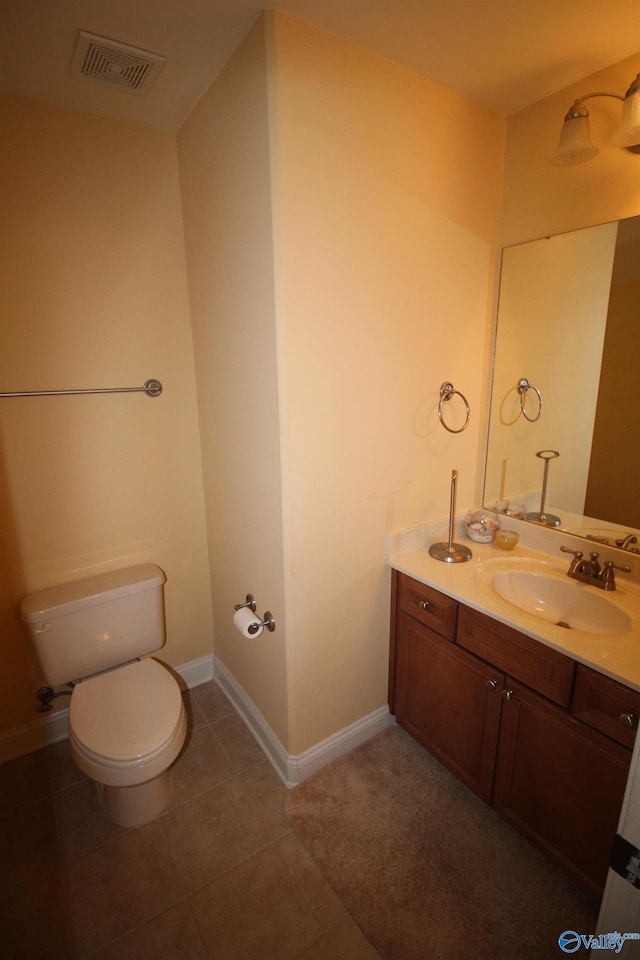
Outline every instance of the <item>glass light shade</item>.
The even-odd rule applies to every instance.
[[[635,90],[632,92],[628,92],[623,105],[620,126],[616,132],[609,141],[612,145],[622,147],[632,147],[640,144],[640,90]]]
[[[587,114],[579,116],[568,116],[563,125],[557,150],[550,162],[555,166],[562,166],[578,164],[590,160],[598,154],[598,148],[591,143],[590,136],[589,119]]]

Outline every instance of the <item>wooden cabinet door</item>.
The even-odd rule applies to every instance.
[[[404,613],[399,613],[397,622],[395,676],[395,713],[397,722],[470,788],[486,801],[490,800],[494,774],[501,704],[500,693],[504,681],[501,673]]]
[[[616,832],[632,752],[583,724],[531,691],[507,678],[505,685],[493,804],[500,814],[565,868],[574,879],[596,898],[600,897],[604,888],[612,840]]]

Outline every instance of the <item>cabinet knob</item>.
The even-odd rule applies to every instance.
[[[429,608],[430,604],[430,601],[426,600],[424,600],[419,603],[420,608],[425,611]]]
[[[625,727],[632,729],[635,723],[635,718],[633,713],[624,713],[619,716],[619,720],[621,724]]]
[[[507,690],[503,690],[501,695],[503,699],[508,701],[512,699],[514,692],[514,691],[510,689],[505,689]]]
[[[498,685],[498,681],[494,679],[495,680],[487,680],[486,683],[486,687],[490,689],[491,690],[496,690]]]

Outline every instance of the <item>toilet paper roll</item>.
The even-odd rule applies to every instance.
[[[234,626],[247,638],[254,639],[262,633],[264,628],[261,623],[261,620],[253,613],[249,607],[242,607],[234,613]]]

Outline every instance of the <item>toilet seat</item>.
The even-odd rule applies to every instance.
[[[75,686],[71,699],[69,721],[69,737],[72,754],[80,768],[99,783],[116,786],[136,785],[154,777],[168,768],[182,748],[186,734],[186,716],[179,687],[172,675],[163,665],[152,659],[144,659],[82,681]]]

